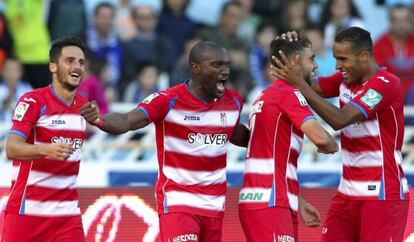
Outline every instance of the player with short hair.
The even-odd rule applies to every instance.
[[[402,241],[405,226],[408,213],[409,200],[408,185],[401,165],[402,161],[401,148],[403,143],[404,131],[403,98],[400,91],[400,79],[383,68],[377,65],[372,54],[372,40],[369,32],[356,26],[342,31],[336,36],[333,48],[333,53],[336,60],[336,68],[340,71],[330,77],[320,78],[309,87],[304,80],[300,65],[292,64],[283,53],[279,59],[275,58],[277,67],[273,70],[275,75],[286,80],[300,90],[314,110],[331,126],[336,130],[341,129],[341,144],[343,156],[343,171],[337,194],[332,200],[322,232],[322,241],[374,241],[379,242]],[[335,97],[339,96],[340,108],[325,101],[322,97]]]
[[[299,90],[287,83],[282,79],[274,81],[270,86],[263,91],[253,104],[249,117],[250,139],[246,155],[246,160],[243,184],[239,198],[239,213],[242,227],[249,242],[298,241],[298,223],[297,216],[299,209],[302,218],[308,226],[318,226],[320,222],[319,213],[314,207],[299,198],[299,187],[297,177],[297,160],[301,152],[304,133],[317,146],[319,151],[325,153],[333,153],[338,151],[338,146],[333,138],[318,124],[305,99]],[[278,55],[278,50],[283,50],[291,61],[299,54],[304,74],[307,77],[318,68],[314,60],[315,56],[309,39],[303,38],[296,42],[292,42],[279,38],[272,41],[271,46],[271,55]]]
[[[100,117],[98,108],[92,102],[82,107],[82,114],[89,123],[97,125],[101,130],[115,134],[119,134],[138,129],[151,123],[155,124],[159,173],[156,185],[156,197],[160,223],[160,233],[162,241],[182,241],[187,240],[212,242],[221,240],[226,188],[226,154],[229,141],[237,145],[246,146],[248,139],[248,131],[246,127],[238,122],[243,105],[241,96],[236,92],[225,87],[230,73],[230,60],[228,52],[221,46],[213,42],[203,41],[195,45],[190,52],[189,61],[192,72],[192,79],[163,91],[152,94],[140,103],[138,107],[127,113],[113,113]]]
[[[81,159],[80,152],[85,136],[86,122],[80,114],[80,108],[88,101],[75,92],[83,78],[85,61],[85,47],[83,42],[75,37],[57,39],[52,44],[50,51],[50,60],[49,69],[52,74],[52,83],[48,87],[40,88],[24,94],[17,103],[12,120],[12,127],[7,138],[6,153],[7,157],[13,160],[13,167],[14,173],[9,198],[6,205],[2,235],[2,241],[9,242],[58,241],[69,241],[80,242],[84,240],[78,194],[76,188],[76,182]]]

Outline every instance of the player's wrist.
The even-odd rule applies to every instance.
[[[101,128],[105,126],[105,121],[103,116],[99,116],[97,122],[95,124],[96,127]]]

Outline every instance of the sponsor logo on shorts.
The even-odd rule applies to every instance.
[[[327,227],[323,227],[322,230],[322,234],[327,234],[328,228]]]
[[[198,237],[197,234],[185,234],[183,235],[179,235],[173,238],[173,242],[179,242],[194,241],[198,241]]]
[[[239,200],[242,201],[250,200],[251,201],[258,201],[262,200],[264,193],[254,192],[251,192],[247,193],[240,193]]]
[[[277,241],[275,237],[274,236],[274,241],[277,242],[275,241],[280,242],[295,242],[295,238],[291,236],[287,235],[277,235]]]

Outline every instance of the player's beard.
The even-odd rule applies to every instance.
[[[74,85],[69,82],[68,78],[68,74],[61,72],[63,71],[58,70],[56,74],[57,74],[57,79],[58,81],[64,89],[66,89],[70,91],[74,91],[78,86],[79,85]]]

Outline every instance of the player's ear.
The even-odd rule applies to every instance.
[[[196,63],[192,62],[191,66],[193,73],[196,73],[194,74],[200,73],[200,66]]]
[[[50,72],[55,73],[57,70],[57,64],[52,62],[50,63],[49,64],[49,68]]]
[[[367,51],[361,51],[359,57],[361,62],[368,62],[369,60],[370,55],[369,54]]]

